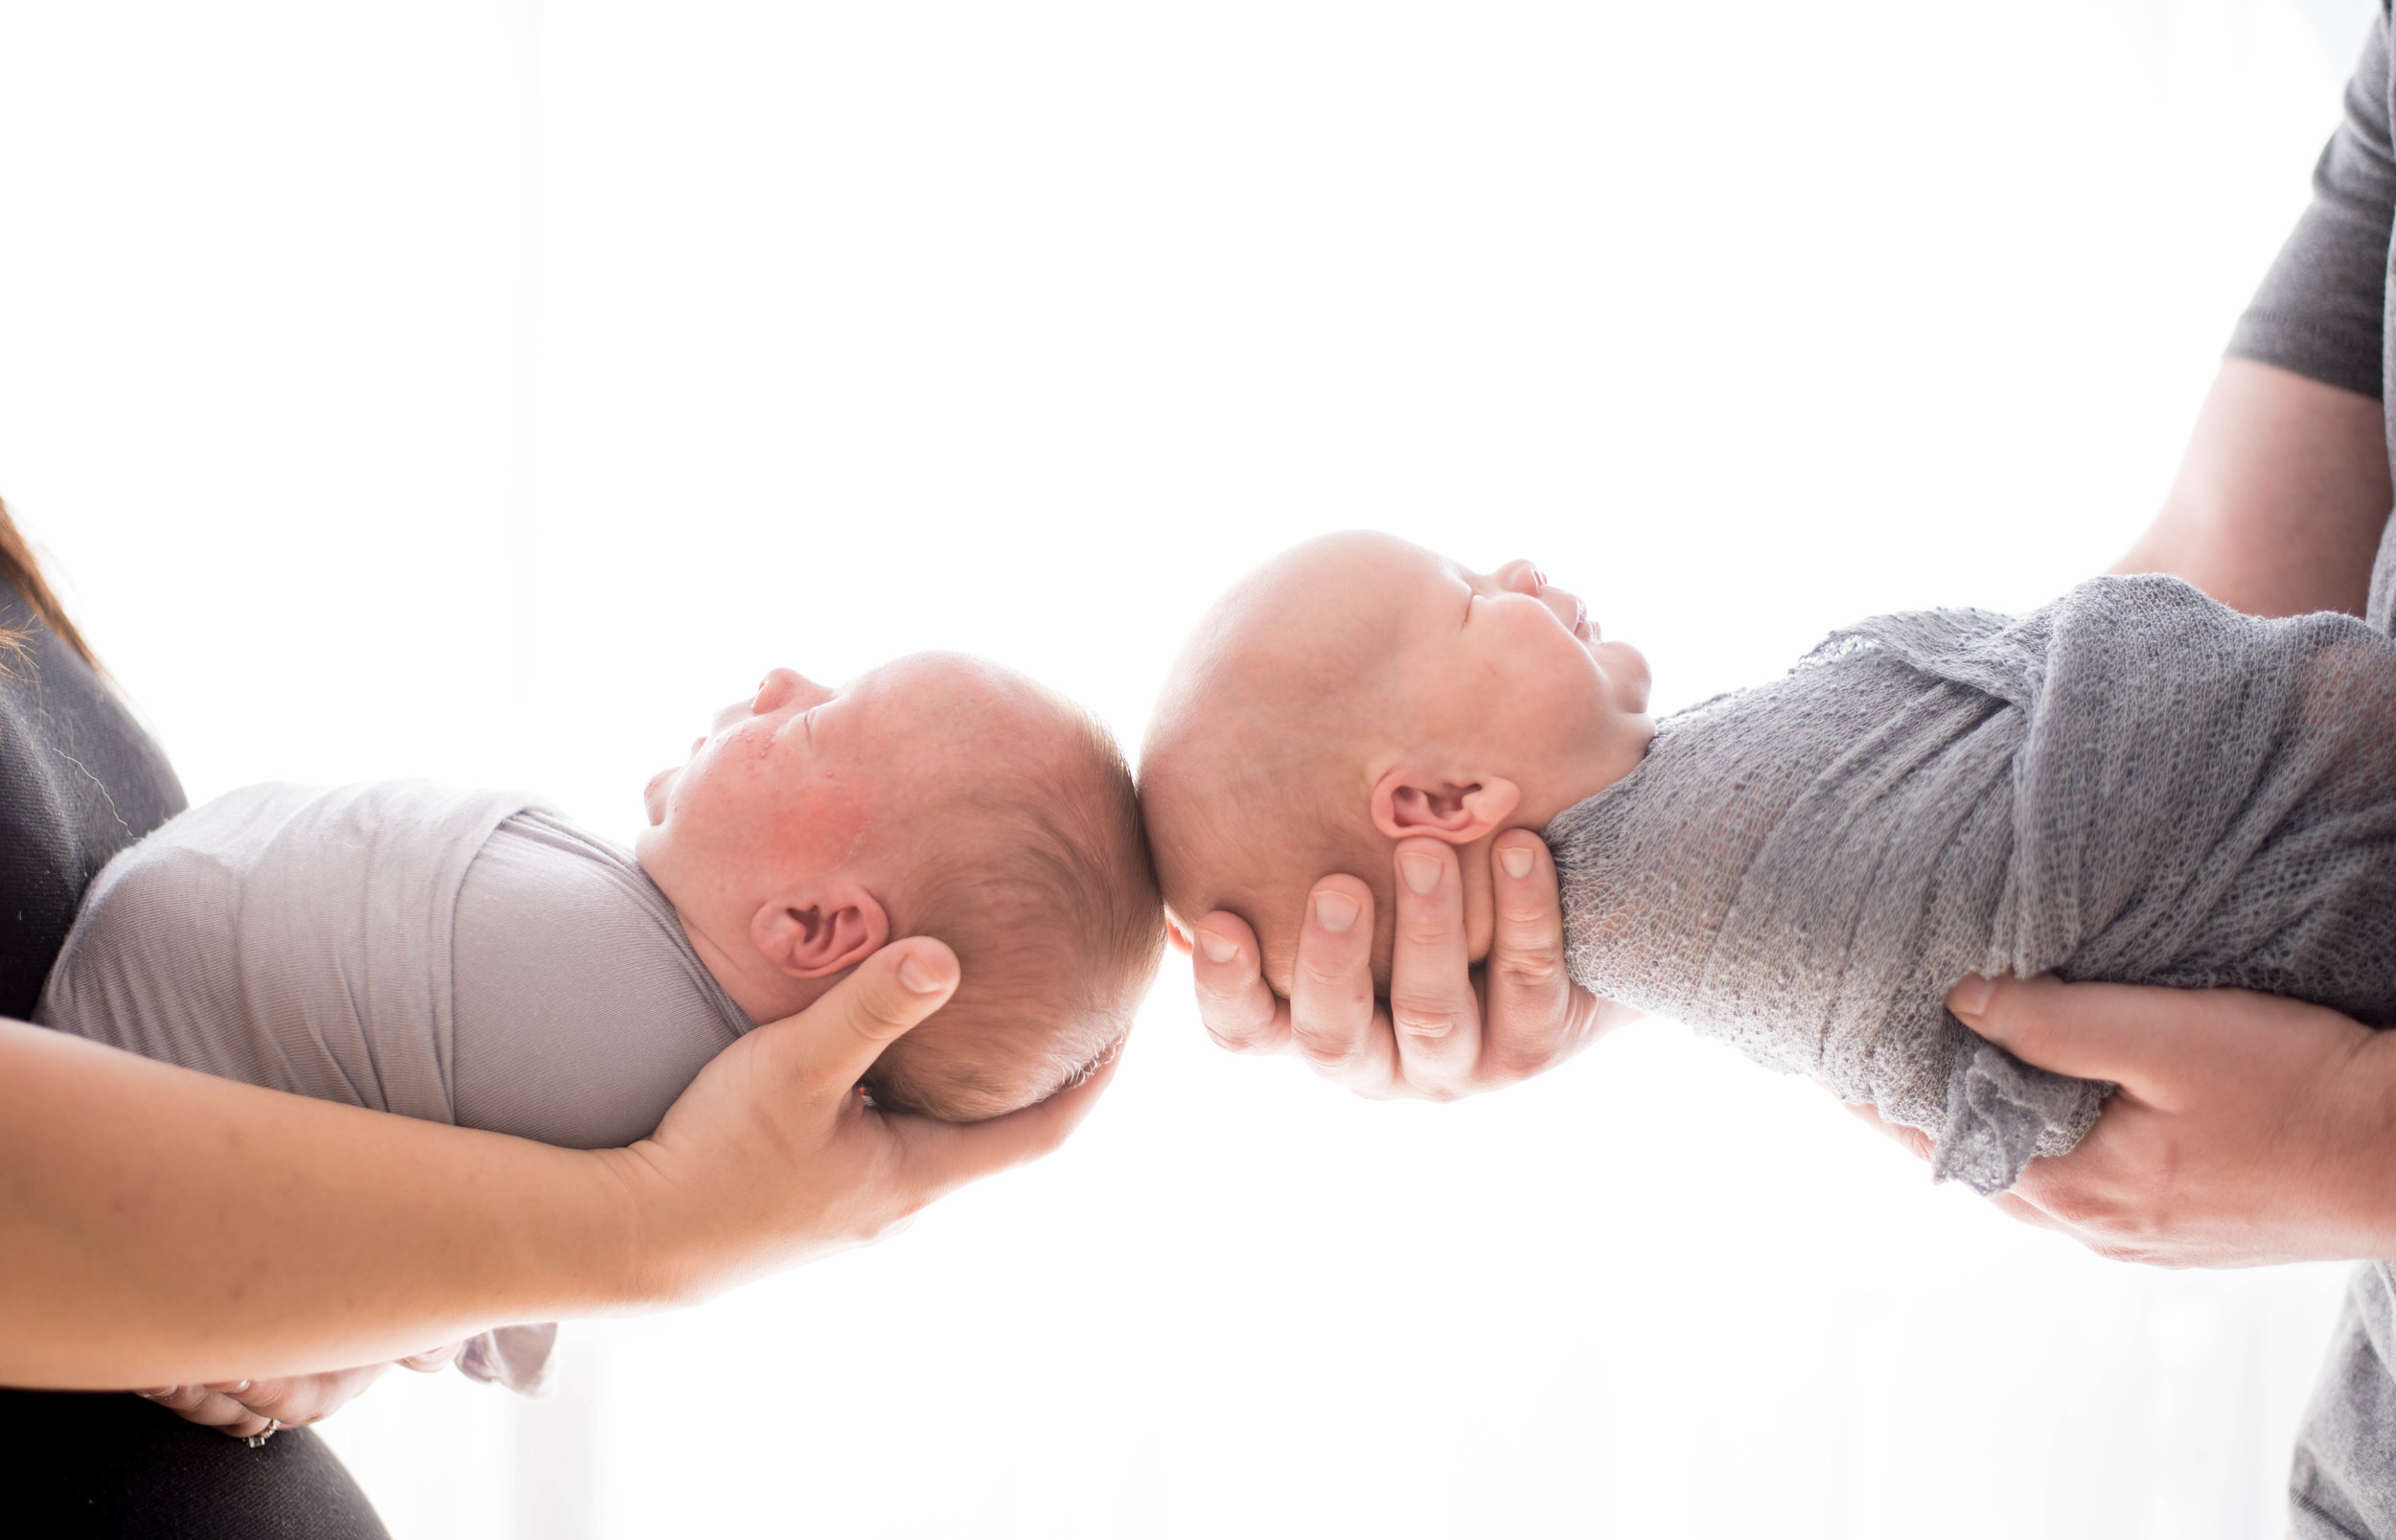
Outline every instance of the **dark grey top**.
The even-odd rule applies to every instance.
[[[2315,166],[2314,196],[2233,334],[2228,352],[2385,402],[2396,366],[2387,318],[2392,230],[2396,230],[2396,101],[2391,89],[2391,32],[2387,0],[2383,1],[2343,100],[2343,119]],[[2396,1540],[2396,1385],[2388,1354],[2396,1348],[2396,1273],[2384,1261],[2360,1270],[2298,1445],[2292,1473],[2292,1528],[2302,1540],[2359,1535]],[[2396,542],[2384,534],[2373,577],[2368,618],[2383,630],[2396,630]],[[2390,463],[2396,463],[2396,421],[2390,421]]]
[[[91,879],[114,855],[183,809],[186,798],[165,756],[102,679],[5,582],[0,582],[0,633],[18,636],[17,648],[0,651],[0,1016],[28,1019]]]

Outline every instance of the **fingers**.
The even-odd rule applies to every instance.
[[[800,1014],[759,1028],[759,1034],[776,1034],[775,1048],[804,1092],[819,1098],[843,1098],[889,1044],[937,1010],[953,994],[960,977],[956,957],[946,945],[931,937],[916,936],[894,942],[875,953],[831,991]]]
[[[247,1391],[253,1382],[238,1381],[221,1388],[200,1385],[179,1386],[139,1394],[196,1425],[211,1428],[235,1437],[251,1437],[267,1432],[271,1426],[270,1414],[255,1412],[237,1399],[231,1389],[235,1385]]]
[[[2016,1220],[2033,1227],[2054,1230],[2065,1229],[2060,1223],[2030,1203],[2011,1192],[2003,1192],[1992,1196],[1989,1200],[2002,1211]]]
[[[1212,1040],[1234,1052],[1276,1052],[1289,1046],[1289,1006],[1276,996],[1261,976],[1261,953],[1251,928],[1235,914],[1218,910],[1198,921],[1192,936],[1192,972],[1200,1018]]]
[[[1566,971],[1557,882],[1551,855],[1543,839],[1530,830],[1513,830],[1499,837],[1490,852],[1495,931],[1486,970],[1486,1007],[1482,1025],[1482,1056],[1487,1068],[1511,1079],[1540,1071],[1597,1035],[1596,1000],[1573,983]]]
[[[1905,1125],[1892,1123],[1881,1117],[1877,1108],[1871,1104],[1842,1102],[1847,1111],[1871,1127],[1902,1146],[1918,1159],[1928,1161],[1934,1141],[1924,1132]]]
[[[459,1341],[421,1353],[408,1356],[398,1361],[401,1366],[418,1372],[437,1372],[447,1368],[455,1361],[465,1346],[464,1341]]]
[[[2224,1006],[2265,999],[2227,991],[2194,991],[2091,983],[2065,983],[2048,975],[2027,979],[1968,976],[1947,992],[1947,1005],[1967,1026],[2028,1063],[2062,1074],[2117,1082],[2137,1093],[2149,1092],[2169,1076],[2176,1061],[2189,1057],[2189,1034],[2218,1021]]]
[[[1117,1072],[1120,1052],[1079,1084],[1055,1093],[1039,1104],[979,1123],[960,1126],[903,1114],[887,1119],[901,1147],[901,1182],[907,1191],[906,1212],[910,1212],[963,1184],[1045,1156],[1059,1146],[1090,1114]]]
[[[1321,879],[1311,891],[1301,929],[1288,1012],[1290,1041],[1320,1073],[1344,1082],[1364,1085],[1392,1080],[1397,1072],[1394,1047],[1379,1016],[1371,966],[1375,918],[1371,886],[1351,876],[1336,875]]]
[[[1433,1095],[1462,1092],[1472,1081],[1480,1050],[1481,1027],[1478,998],[1471,978],[1459,864],[1454,849],[1441,841],[1417,838],[1397,843],[1394,860],[1397,877],[1395,936],[1390,994],[1390,1012],[1404,1080]]]

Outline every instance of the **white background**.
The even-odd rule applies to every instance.
[[[1832,625],[1882,608],[2033,605],[2111,560],[2153,509],[2228,328],[2296,211],[2370,0],[1333,5],[87,5],[6,0],[0,37],[0,490],[55,560],[74,609],[202,798],[248,781],[422,775],[537,787],[601,830],[629,839],[642,781],[771,662],[838,678],[905,650],[961,646],[1021,665],[1092,704],[1135,745],[1161,668],[1204,604],[1239,571],[1314,531],[1378,525],[1483,564],[1532,555],[1650,656],[1666,707],[1774,672]],[[1818,1092],[1647,1023],[1535,1085],[1456,1108],[1362,1104],[1288,1064],[1238,1062],[1207,1046],[1170,962],[1107,1103],[1063,1154],[950,1201],[898,1239],[675,1316],[570,1328],[563,1394],[536,1406],[449,1377],[387,1381],[328,1430],[402,1537],[1303,1535],[2259,1536],[2277,1534],[2288,1442],[2340,1286],[2336,1268],[2181,1276],[2104,1264],[1927,1180]]]

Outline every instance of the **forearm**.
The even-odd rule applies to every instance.
[[[279,1374],[392,1359],[503,1322],[591,1313],[646,1301],[638,1271],[636,1173],[618,1152],[572,1151],[261,1090],[153,1062],[14,1022],[0,1022],[0,1383],[31,1387],[106,1389]]]
[[[2225,358],[2199,416],[2175,484],[2158,517],[2113,570],[2175,574],[2233,609],[2263,616],[2328,610],[2361,613],[2381,533],[2390,509],[2391,484],[2382,402],[2262,362]]]

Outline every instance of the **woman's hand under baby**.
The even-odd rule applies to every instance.
[[[350,1368],[276,1378],[171,1387],[138,1393],[192,1422],[215,1429],[230,1437],[247,1439],[269,1435],[272,1430],[308,1426],[324,1418],[364,1391],[393,1365],[380,1364]],[[448,1348],[401,1362],[412,1368],[439,1368],[455,1356],[456,1344]],[[438,1358],[438,1364],[421,1362]]]
[[[1528,829],[1498,836],[1489,848],[1495,928],[1486,965],[1470,965],[1459,858],[1453,845],[1424,838],[1401,841],[1394,849],[1396,913],[1390,1001],[1377,1000],[1370,963],[1375,918],[1370,885],[1349,875],[1325,876],[1312,888],[1298,941],[1291,1000],[1279,998],[1262,978],[1259,943],[1247,923],[1226,910],[1206,915],[1189,937],[1200,1017],[1215,1042],[1235,1052],[1301,1054],[1321,1074],[1370,1097],[1448,1100],[1507,1086],[1545,1071],[1639,1013],[1591,995],[1571,982],[1564,968],[1560,906],[1554,863],[1543,841]]]
[[[877,1109],[858,1089],[866,1071],[889,1045],[947,1002],[958,985],[956,954],[939,941],[917,935],[882,948],[806,1011],[748,1033],[707,1065],[648,1140],[601,1155],[617,1162],[636,1231],[626,1238],[634,1264],[647,1269],[647,1292],[658,1304],[688,1304],[752,1276],[874,1241],[950,1190],[1054,1150],[1088,1113],[1112,1074],[1113,1060],[1074,1086],[1033,1106],[979,1123],[956,1124]]]

